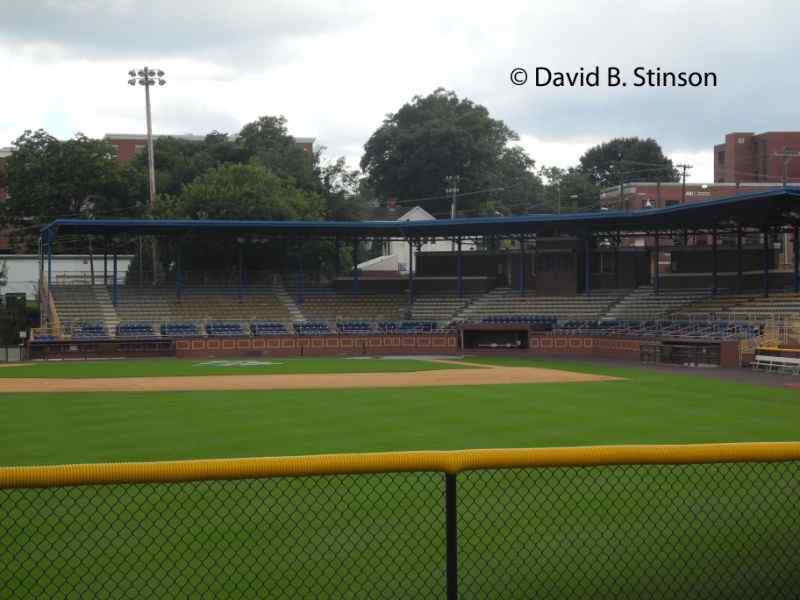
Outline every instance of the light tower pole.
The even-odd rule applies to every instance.
[[[445,181],[448,187],[445,189],[445,193],[451,195],[451,203],[450,218],[455,220],[457,212],[457,195],[460,190],[458,186],[460,181],[460,176],[456,175],[445,176]],[[451,241],[453,252],[455,249],[456,241]]]
[[[145,88],[148,164],[149,186],[149,207],[152,211],[155,206],[155,197],[156,193],[155,182],[154,152],[152,130],[150,94],[149,88],[157,84],[161,86],[166,84],[164,71],[145,67],[138,70],[132,69],[127,73],[130,77],[128,84],[132,86],[140,85]],[[157,240],[154,236],[153,241],[153,284],[157,284]]]

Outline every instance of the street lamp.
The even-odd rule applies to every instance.
[[[165,75],[164,71],[150,68],[146,66],[140,70],[132,69],[128,72],[129,77],[128,84],[135,87],[137,83],[145,88],[146,113],[147,129],[147,140],[149,183],[149,206],[152,210],[155,206],[155,175],[151,112],[150,95],[149,90],[151,86],[157,85],[162,86],[166,84]],[[153,284],[157,284],[157,242],[154,236],[153,243]]]

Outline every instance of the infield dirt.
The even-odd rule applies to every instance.
[[[462,386],[613,381],[621,378],[542,368],[494,366],[459,362],[454,364],[471,367],[451,370],[419,371],[400,373],[366,373],[300,374],[200,376],[196,377],[149,377],[70,379],[3,378],[0,382],[0,392],[10,393],[97,392],[164,391],[231,390],[333,389]]]

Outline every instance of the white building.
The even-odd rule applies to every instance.
[[[5,265],[7,273],[7,285],[0,289],[0,294],[13,293],[25,293],[29,300],[37,299],[39,268],[39,255],[1,255],[0,260],[0,266]],[[89,285],[91,281],[91,270],[89,255],[52,255],[52,285],[63,285],[76,284]],[[117,265],[118,281],[123,281],[134,255],[118,255]],[[95,283],[102,283],[104,270],[103,255],[94,255]],[[112,257],[108,256],[108,280],[110,284],[113,274]],[[45,259],[45,278],[47,264]]]
[[[407,241],[401,240],[392,240],[385,243],[382,255],[359,264],[358,268],[362,271],[389,271],[396,272],[401,275],[407,275],[409,271],[409,245]],[[437,220],[434,216],[420,206],[416,206],[399,217],[396,221],[420,221]],[[453,250],[453,242],[446,240],[437,240],[423,243],[419,248],[419,252],[447,252]],[[462,251],[475,250],[474,242],[465,240],[462,244]],[[411,270],[416,271],[412,256]],[[414,255],[418,251],[415,246]]]

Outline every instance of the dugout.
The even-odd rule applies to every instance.
[[[507,350],[527,350],[529,346],[529,335],[530,331],[528,327],[510,325],[506,326],[494,325],[474,325],[463,327],[461,331],[461,341],[463,350],[490,350],[494,349]]]

